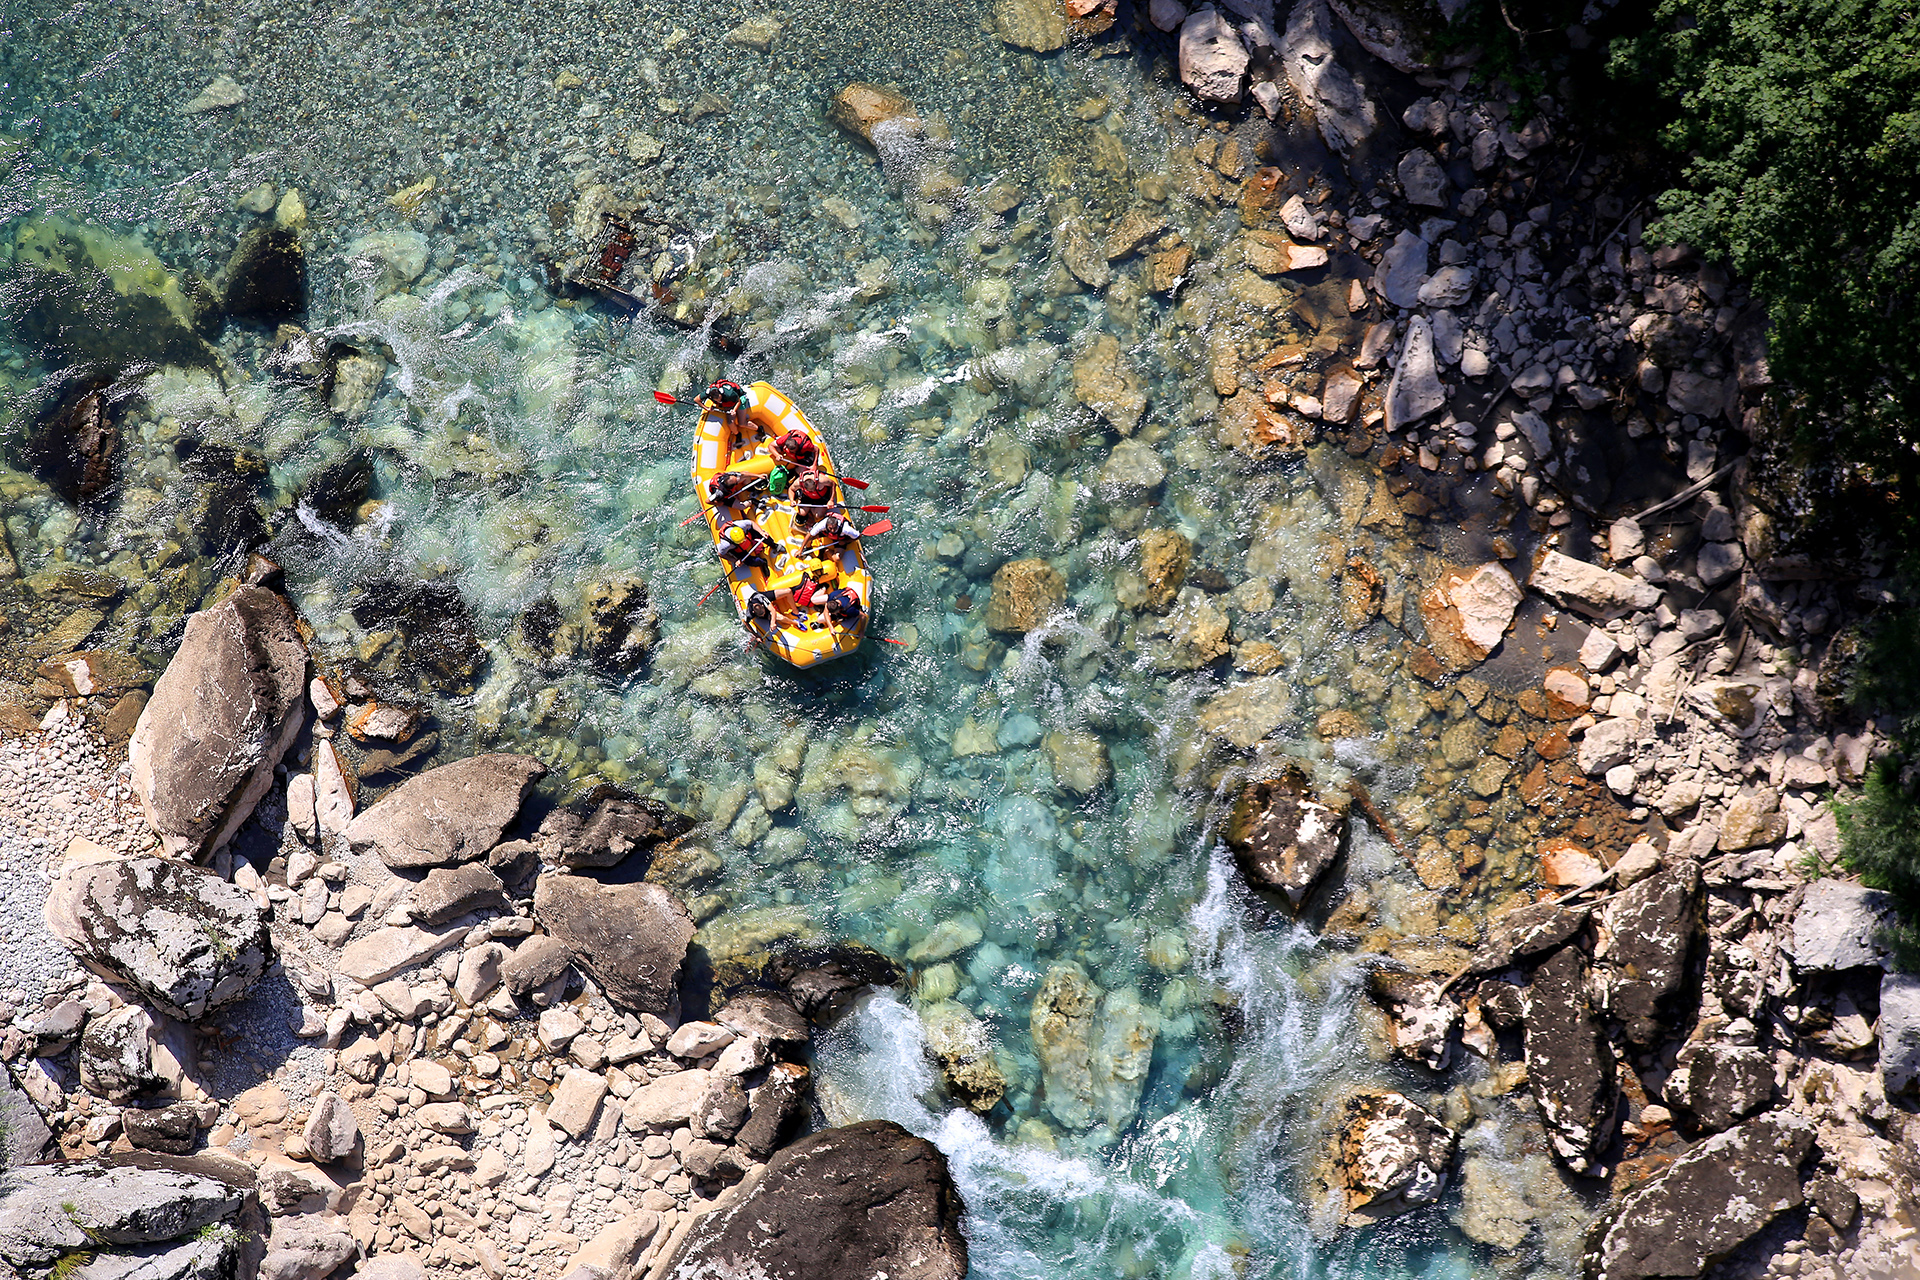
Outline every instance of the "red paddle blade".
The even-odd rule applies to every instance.
[[[904,647],[909,647],[906,642],[886,637],[875,637],[883,642],[898,645]]]
[[[655,399],[660,403],[664,405],[676,405],[680,402],[673,396],[660,390],[653,393]]]
[[[866,481],[844,476],[839,477],[841,482],[856,489],[863,490],[867,489],[870,484]]]
[[[862,536],[869,536],[879,534],[883,534],[892,530],[894,526],[890,520],[882,520],[869,526],[862,531]]]
[[[857,508],[864,513],[885,513],[890,511],[890,506],[878,505],[864,505]]]

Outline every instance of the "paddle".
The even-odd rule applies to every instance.
[[[720,580],[713,584],[697,603],[696,608],[702,606],[726,583],[727,579],[724,575]]]
[[[887,533],[895,527],[890,520],[881,520],[861,531],[863,537]]]

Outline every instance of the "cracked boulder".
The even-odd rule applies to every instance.
[[[636,1012],[666,1014],[675,1002],[682,965],[696,928],[682,900],[660,886],[648,883],[607,885],[586,877],[548,874],[541,876],[535,890],[534,912],[541,925],[570,952],[575,963],[593,977],[614,1004]]]
[[[271,954],[266,917],[250,893],[206,871],[166,859],[150,857],[90,863],[67,869],[53,885],[45,909],[47,927],[83,961],[137,988],[159,1008],[190,1023],[240,1000],[263,974]]]
[[[1773,1098],[1775,1070],[1771,1054],[1758,1047],[1704,1042],[1688,1044],[1680,1050],[1663,1091],[1664,1101],[1704,1132],[1719,1132],[1766,1107]]]
[[[699,1219],[663,1268],[662,1274],[699,1275],[751,1274],[769,1280],[810,1280],[825,1276],[888,1276],[896,1280],[961,1280],[968,1272],[967,1242],[959,1226],[965,1208],[940,1149],[889,1121],[872,1120],[810,1134],[775,1154],[758,1183],[732,1203]]]
[[[1595,987],[1601,1009],[1620,1022],[1628,1042],[1643,1049],[1660,1042],[1688,978],[1690,953],[1704,925],[1701,875],[1697,863],[1685,862],[1639,882],[1620,894],[1597,912],[1598,934],[1594,951]]]
[[[604,792],[554,810],[542,823],[534,840],[546,861],[568,869],[614,867],[636,852],[644,850],[650,855],[662,844],[690,831],[694,822],[659,801],[640,798],[613,788],[604,788]]]
[[[1654,1178],[1628,1194],[1590,1228],[1582,1267],[1587,1280],[1646,1280],[1700,1276],[1772,1222],[1777,1215],[1804,1203],[1798,1168],[1814,1147],[1814,1123],[1807,1117],[1776,1110],[1695,1145]]]
[[[387,866],[398,869],[452,865],[479,859],[492,850],[518,815],[523,801],[547,767],[532,757],[508,753],[489,753],[442,765],[405,782],[352,820],[344,834],[356,853],[375,852]]]
[[[1587,1002],[1587,966],[1577,948],[1566,945],[1533,968],[1527,991],[1524,1042],[1528,1082],[1555,1154],[1569,1171],[1593,1177],[1606,1176],[1602,1158],[1615,1136],[1618,1106],[1614,1055],[1604,1031]]]
[[[211,855],[227,843],[272,784],[273,770],[304,727],[309,659],[291,608],[281,596],[257,586],[240,586],[225,601],[190,616],[181,645],[157,683],[128,743],[132,784],[148,821],[168,856],[192,859]]]
[[[19,1269],[42,1269],[67,1254],[106,1247],[117,1253],[141,1253],[143,1248],[191,1237],[241,1211],[244,1193],[217,1179],[166,1168],[110,1166],[93,1160],[25,1167],[8,1171],[4,1197],[0,1195],[0,1259]],[[188,1273],[208,1276],[226,1274],[225,1267]],[[234,1243],[222,1240],[220,1248],[230,1254]]]

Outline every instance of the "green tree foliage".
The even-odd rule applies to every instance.
[[[1796,418],[1803,444],[1821,460],[1860,463],[1909,490],[1920,478],[1920,317],[1914,302],[1920,275],[1920,9],[1910,0],[1659,0],[1650,30],[1613,43],[1613,68],[1624,79],[1656,86],[1677,108],[1661,139],[1685,164],[1680,183],[1660,196],[1657,235],[1730,262],[1770,307],[1772,370],[1801,397]]]

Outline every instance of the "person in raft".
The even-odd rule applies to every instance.
[[[863,611],[858,594],[850,587],[840,587],[830,592],[826,598],[825,610],[828,621],[837,627],[850,628],[857,623]]]
[[[707,494],[710,502],[716,506],[729,506],[750,498],[753,493],[766,482],[766,477],[745,472],[727,471],[713,476],[706,482]]]
[[[841,513],[833,510],[807,530],[807,544],[809,548],[817,546],[836,551],[861,537],[862,531]]]
[[[784,624],[785,615],[790,612],[792,593],[784,590],[771,593],[755,590],[748,598],[743,626],[752,634],[756,623],[770,633]]]
[[[721,413],[730,432],[743,430],[748,420],[748,406],[745,389],[735,382],[723,380],[712,383],[701,398],[706,406]]]
[[[718,554],[732,571],[757,565],[763,569],[771,568],[763,550],[772,545],[770,537],[752,518],[743,517],[732,521],[722,527]]]
[[[831,479],[816,467],[800,473],[791,484],[791,497],[798,506],[797,519],[803,523],[817,521],[831,514],[834,509],[834,488]]]

